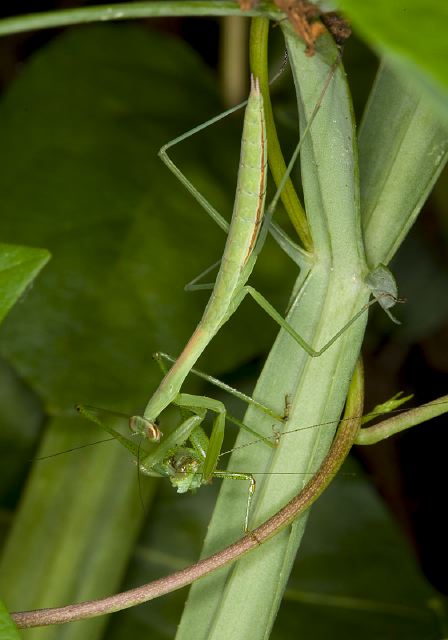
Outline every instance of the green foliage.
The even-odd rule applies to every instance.
[[[42,268],[48,261],[50,257],[48,251],[44,250],[12,245],[0,244],[0,324],[8,312]]]
[[[312,511],[299,556],[295,564],[284,598],[284,602],[271,637],[278,640],[300,636],[314,640],[326,640],[330,628],[332,638],[361,637],[365,640],[404,638],[417,640],[442,637],[447,618],[442,599],[426,582],[416,565],[412,550],[358,466],[352,462],[346,464],[341,473]]]
[[[0,640],[20,640],[20,635],[16,627],[13,622],[9,616],[8,612],[2,601],[0,599]]]
[[[448,7],[446,3],[433,0],[429,2],[420,0],[404,0],[391,2],[387,0],[377,0],[366,2],[359,2],[355,0],[341,0],[340,7],[348,16],[354,27],[379,54],[383,55],[398,69],[420,86],[432,99],[442,115],[448,120],[447,110],[448,106],[448,72],[446,63],[446,26],[448,19]]]
[[[2,499],[8,500],[17,482],[18,475],[23,467],[23,456],[25,452],[30,450],[30,442],[37,426],[36,420],[39,412],[27,390],[20,386],[12,371],[4,362],[0,360],[0,403],[2,407],[1,424],[1,432],[2,446],[0,452],[0,495]],[[0,324],[16,302],[23,295],[27,288],[51,257],[47,250],[13,245],[0,244]]]

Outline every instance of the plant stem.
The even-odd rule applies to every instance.
[[[356,444],[363,445],[369,445],[374,444],[391,436],[447,412],[448,410],[448,394],[431,402],[405,412],[388,419],[368,428],[360,430],[356,439]]]
[[[270,97],[268,71],[268,45],[269,21],[265,16],[252,19],[250,38],[250,60],[251,72],[259,81],[263,99],[267,133],[269,166],[277,188],[286,173],[287,167],[281,149],[276,129]],[[305,249],[311,252],[313,245],[308,223],[305,212],[300,202],[292,182],[288,177],[281,194],[281,199],[288,215]]]
[[[226,16],[221,20],[220,39],[220,77],[223,97],[226,108],[230,107],[243,101],[247,95],[248,89],[247,60],[247,30],[248,24],[243,16]]]
[[[29,14],[4,19],[0,21],[0,35],[10,34],[46,28],[55,28],[75,24],[144,18],[193,16],[218,16],[243,15],[248,17],[263,16],[275,19],[284,15],[269,2],[263,0],[256,8],[243,12],[235,0],[178,0],[170,2],[165,1],[145,2],[135,2],[86,7]]]

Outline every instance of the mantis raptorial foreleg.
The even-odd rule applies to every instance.
[[[77,406],[79,413],[105,430],[133,455],[141,472],[145,475],[156,477],[168,477],[178,493],[193,491],[210,482],[214,477],[235,480],[243,480],[249,483],[244,527],[247,532],[251,502],[255,491],[255,480],[252,474],[233,471],[228,471],[216,469],[224,433],[225,409],[223,404],[213,399],[180,393],[179,404],[193,412],[176,429],[165,438],[161,439],[161,432],[157,430],[153,434],[152,440],[145,439],[139,446],[133,439],[122,434],[117,428],[116,421],[120,420],[133,429],[141,418],[135,416],[131,417],[90,406],[82,405]],[[216,413],[210,440],[201,426],[208,409]],[[266,442],[266,438],[255,440]],[[156,444],[151,448],[151,442]]]
[[[249,482],[249,487],[245,518],[245,531],[248,531],[248,521],[252,498],[255,490],[255,479],[251,473],[243,473],[216,469],[216,463],[219,458],[235,450],[221,452],[221,436],[220,427],[218,437],[209,439],[201,426],[207,410],[211,409],[219,414],[220,410],[219,403],[214,407],[212,399],[182,394],[183,407],[189,407],[193,414],[187,418],[166,438],[159,443],[161,433],[152,432],[154,447],[147,438],[139,447],[133,439],[117,431],[116,419],[129,423],[142,419],[88,406],[78,406],[78,410],[82,415],[100,426],[131,452],[142,474],[157,477],[168,477],[179,493],[194,490],[216,478],[242,480]],[[404,397],[399,393],[387,401],[377,406],[366,415],[352,415],[348,418],[337,418],[324,423],[309,425],[299,425],[280,434],[273,431],[272,443],[275,447],[281,439],[300,431],[328,426],[332,427],[339,422],[343,432],[345,422],[356,418],[363,424],[381,416],[396,415],[372,427],[358,431],[355,442],[359,444],[370,444],[443,413],[448,410],[448,396],[444,396],[420,407],[403,411],[399,407],[411,399],[413,395]],[[243,447],[266,442],[266,438],[257,438]],[[329,470],[322,478],[323,483],[328,483]]]

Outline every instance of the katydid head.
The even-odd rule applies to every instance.
[[[193,448],[181,447],[164,463],[165,470],[172,484],[176,489],[178,493],[184,493],[198,489],[202,483],[202,475],[201,470],[203,461]]]
[[[129,418],[129,427],[133,434],[140,435],[150,442],[156,443],[160,442],[160,440],[163,434],[158,427],[156,423],[152,422],[141,416],[134,415]]]

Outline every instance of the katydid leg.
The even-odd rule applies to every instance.
[[[250,509],[253,497],[255,492],[256,486],[256,482],[254,477],[250,474],[235,472],[224,471],[214,470],[213,476],[225,479],[242,480],[248,481],[249,483],[248,497],[246,507],[245,519],[244,532],[247,533],[249,529],[248,525],[249,521]]]

